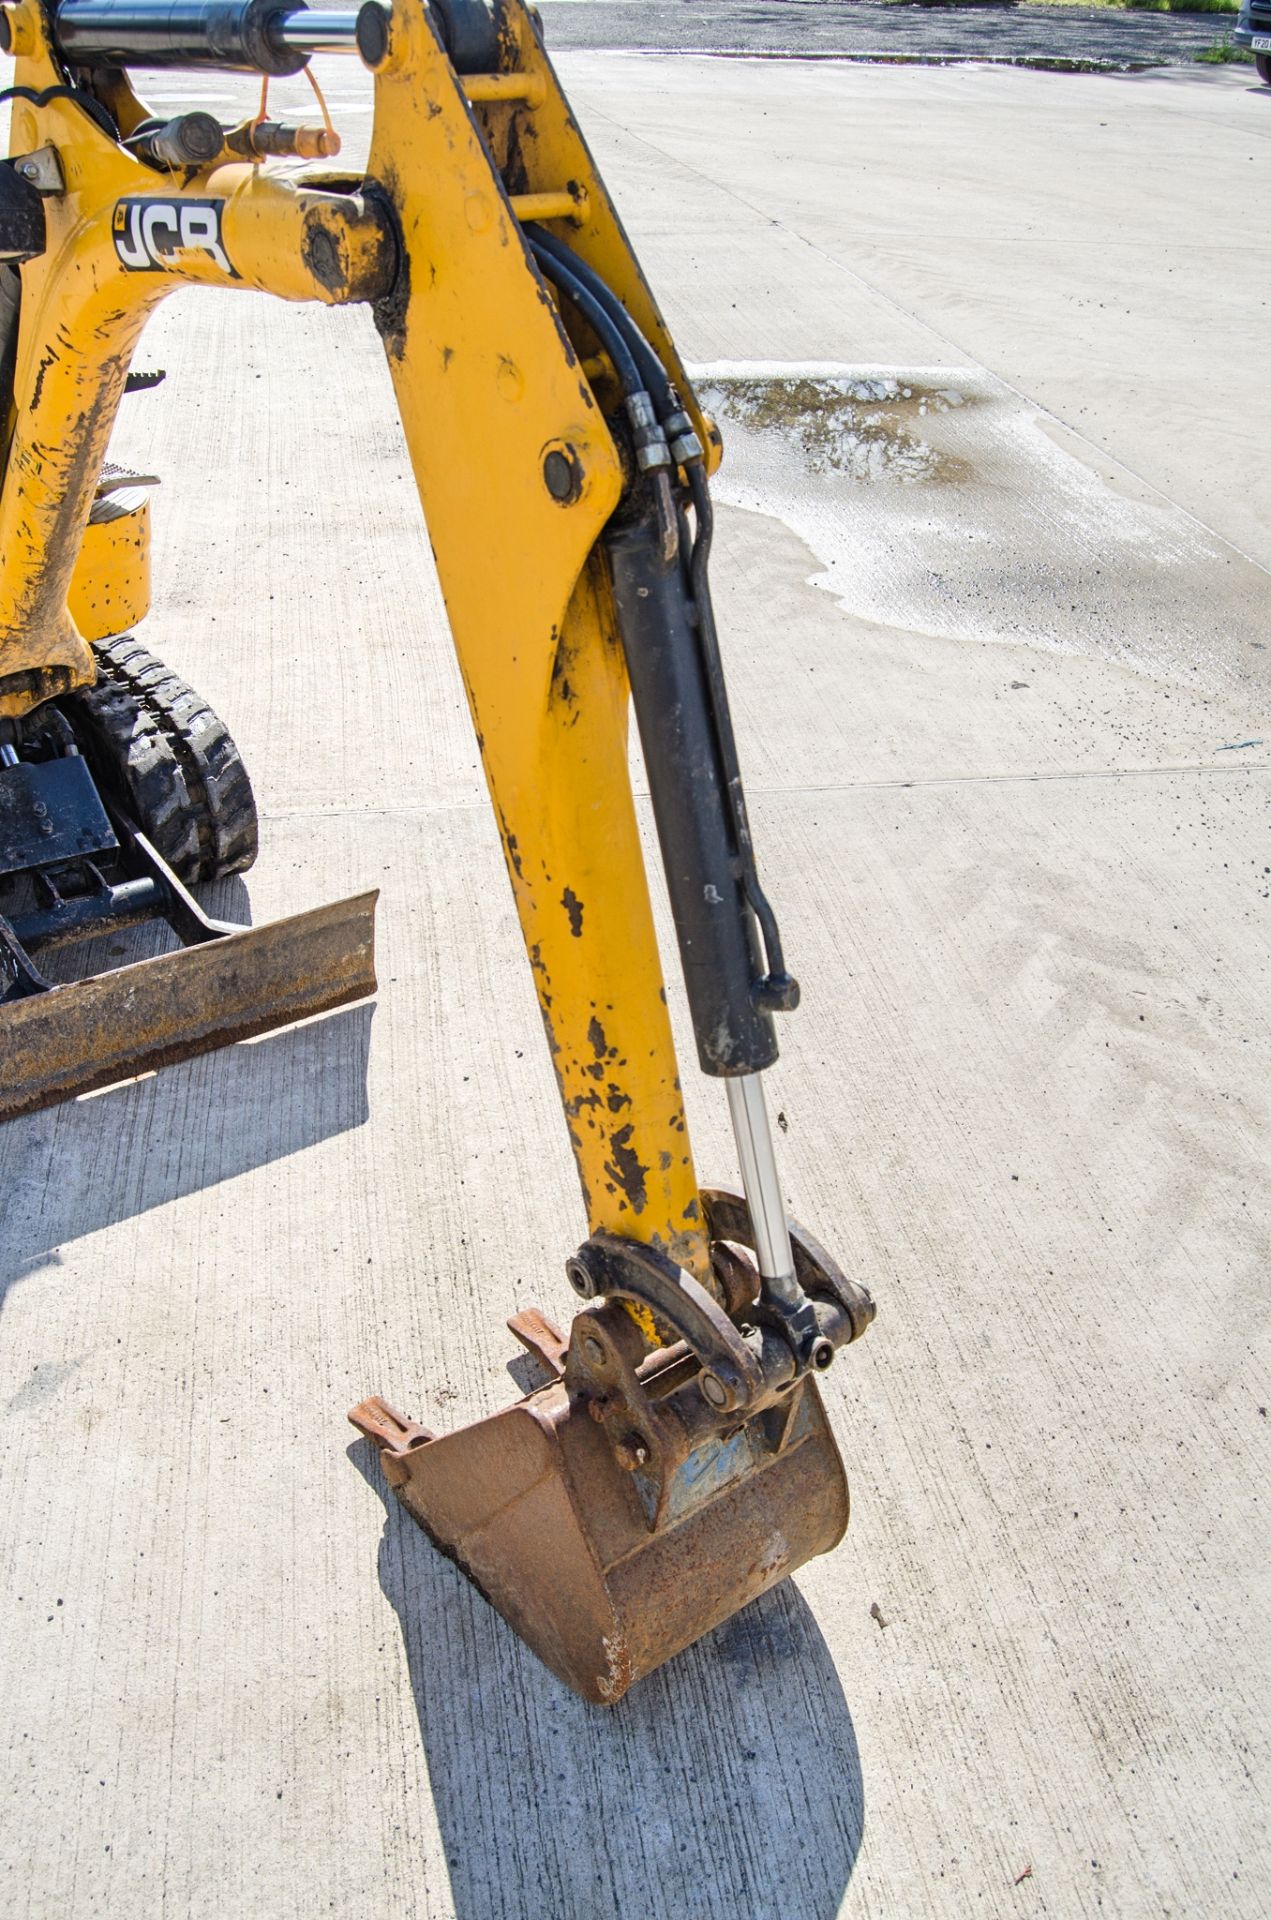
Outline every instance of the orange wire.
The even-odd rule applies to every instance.
[[[266,118],[270,76],[266,74],[262,78],[261,94],[258,112],[249,124],[249,139],[254,151],[254,131]],[[265,157],[256,153],[255,158],[257,164]]]
[[[306,65],[304,72],[319,104],[326,134],[330,143],[328,150],[330,154],[339,154],[341,141],[334,128],[325,98],[317,80],[310,66]]]

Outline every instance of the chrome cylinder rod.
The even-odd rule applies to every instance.
[[[759,1270],[765,1280],[793,1284],[795,1277],[793,1256],[760,1073],[728,1077],[725,1082],[740,1164],[743,1186],[755,1239],[755,1250]]]
[[[357,11],[341,11],[321,12],[314,8],[280,12],[269,20],[269,38],[296,51],[307,53],[357,51]]]

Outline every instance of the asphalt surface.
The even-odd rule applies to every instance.
[[[636,4],[629,0],[543,0],[540,9],[551,49],[644,49],[828,57],[838,54],[921,60],[951,59],[1104,62],[1130,66],[1189,62],[1231,30],[1235,16],[1151,14],[1108,9],[874,4],[872,0],[775,0],[770,4],[711,3]]]
[[[211,699],[239,736],[262,807],[262,858],[207,904],[256,921],[380,885],[377,1001],[0,1128],[0,1885],[13,1920],[311,1920],[315,1914],[400,1920],[967,1920],[1261,1920],[1271,1904],[1268,1486],[1271,686],[1265,612],[1271,551],[1266,402],[1243,370],[1262,353],[1271,251],[1260,227],[1229,217],[1268,158],[1269,100],[1241,74],[1174,70],[1129,78],[588,54],[562,56],[564,82],[678,338],[724,423],[715,588],[756,843],[805,995],[770,1083],[788,1203],[878,1295],[878,1322],[825,1378],[854,1493],[847,1540],[604,1713],[567,1696],[395,1505],[344,1410],[371,1391],[444,1428],[508,1404],[512,1310],[571,1311],[561,1264],[584,1230],[565,1129],[379,340],[367,315],[191,290],[159,309],[136,358],[169,378],[125,405],[113,455],[165,476],[155,504],[155,604],[141,635]],[[708,1179],[736,1177],[724,1100],[697,1075],[666,913],[660,921],[698,1165]],[[370,124],[369,81],[355,61],[319,66],[354,169]],[[252,82],[206,75],[151,84],[156,107],[252,111]],[[283,83],[273,104],[313,111],[304,85]]]

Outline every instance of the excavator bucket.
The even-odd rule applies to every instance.
[[[713,1408],[708,1394],[727,1368],[703,1366],[684,1341],[639,1360],[634,1321],[614,1301],[578,1314],[568,1342],[535,1310],[507,1323],[555,1378],[499,1413],[440,1438],[374,1398],[353,1409],[349,1419],[379,1447],[385,1477],[409,1512],[557,1677],[589,1701],[612,1705],[635,1683],[843,1536],[850,1512],[847,1481],[814,1378],[798,1371],[778,1335],[764,1342],[746,1411]],[[858,1337],[873,1316],[872,1299],[835,1270],[836,1293],[818,1297],[822,1325],[834,1345]],[[794,1229],[797,1252],[816,1246]]]
[[[799,1389],[788,1438],[778,1448],[743,1427],[733,1442],[697,1462],[674,1521],[652,1531],[632,1473],[622,1470],[588,1410],[557,1381],[485,1420],[437,1439],[378,1401],[365,1402],[350,1417],[381,1448],[384,1473],[408,1511],[558,1678],[591,1702],[613,1704],[637,1681],[721,1623],[810,1558],[835,1546],[848,1525],[848,1484],[814,1383]]]
[[[26,991],[0,1004],[0,1051],[6,1064],[0,1091],[0,1119],[8,1119],[343,1005],[374,992],[374,912],[377,895],[373,891],[281,920],[231,933],[204,921],[216,937],[70,984],[52,985],[42,979],[0,921],[0,956],[22,971]]]

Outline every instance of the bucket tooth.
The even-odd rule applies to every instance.
[[[506,1325],[525,1349],[535,1357],[550,1376],[563,1376],[569,1344],[568,1338],[537,1308],[528,1308],[507,1319]]]

